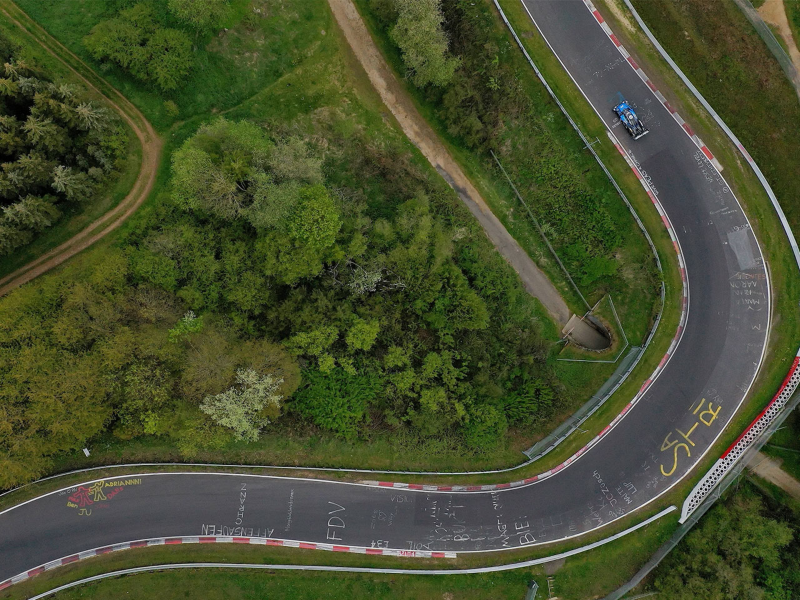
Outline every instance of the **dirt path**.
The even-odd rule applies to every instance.
[[[796,69],[800,74],[800,51],[796,42],[800,40],[795,40],[792,33],[785,10],[783,0],[766,0],[762,6],[757,10],[764,21],[777,28],[789,51],[789,55]]]
[[[784,490],[796,499],[800,500],[800,482],[796,479],[781,469],[780,462],[760,452],[758,452],[748,466],[748,469],[760,477]]]
[[[9,0],[1,0],[0,5],[0,14],[27,33],[39,44],[68,68],[90,88],[102,96],[131,128],[141,144],[142,158],[139,174],[130,191],[120,203],[80,232],[59,246],[49,251],[23,267],[0,279],[0,297],[12,290],[59,265],[105,236],[118,227],[138,209],[153,188],[162,149],[162,141],[142,113],[119,92],[114,89],[114,100],[105,94],[85,76],[65,60],[62,56],[68,56],[90,75],[99,78],[85,63],[51,36]]]
[[[482,226],[486,234],[501,254],[518,273],[527,291],[539,300],[562,326],[569,320],[571,313],[557,289],[508,232],[503,225],[491,211],[481,196],[440,141],[438,137],[417,110],[413,103],[383,58],[351,0],[328,0],[333,13],[355,55],[366,72],[372,84],[399,123],[405,134],[453,188]]]

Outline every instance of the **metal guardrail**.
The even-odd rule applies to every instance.
[[[795,88],[796,92],[800,97],[800,76],[791,58],[777,39],[768,24],[764,22],[759,13],[748,0],[733,0],[737,6],[755,29],[758,34],[776,59],[789,80]]]

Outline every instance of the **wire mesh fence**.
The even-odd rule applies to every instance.
[[[733,0],[734,2],[758,33],[780,65],[782,69],[794,87],[800,98],[800,75],[791,58],[774,34],[771,28],[764,21],[758,12],[748,0]]]

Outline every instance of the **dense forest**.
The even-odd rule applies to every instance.
[[[127,146],[127,137],[121,126],[109,111],[89,100],[74,86],[51,80],[46,73],[18,56],[20,50],[7,40],[0,37],[0,61],[3,65],[0,75],[0,225],[0,256],[7,255],[34,239],[35,235],[58,221],[65,205],[84,203],[101,190],[102,185],[124,157]]]
[[[715,506],[664,560],[652,574],[651,585],[660,595],[669,600],[727,600],[733,598],[768,600],[790,600],[800,595],[800,539],[797,534],[800,523],[798,513],[771,491],[754,482],[739,487],[723,502]]]
[[[205,447],[218,447],[234,439],[253,440],[268,423],[287,418],[307,422],[351,441],[365,437],[372,427],[403,428],[425,438],[458,431],[467,453],[484,450],[499,442],[509,424],[527,424],[548,416],[553,397],[546,354],[529,301],[510,267],[504,263],[443,182],[433,183],[405,160],[374,148],[361,148],[347,167],[321,134],[312,140],[276,135],[250,122],[218,119],[203,126],[173,154],[171,194],[129,232],[121,245],[79,282],[53,278],[12,295],[0,308],[0,405],[4,410],[0,437],[3,487],[41,473],[52,455],[110,427],[121,438],[152,434],[172,436],[186,457]],[[395,203],[370,202],[369,184],[384,187]],[[341,185],[357,174],[363,186]]]

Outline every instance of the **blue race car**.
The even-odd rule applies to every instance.
[[[620,104],[616,105],[613,109],[623,125],[634,139],[637,140],[650,132],[639,119],[632,107],[624,99]]]

